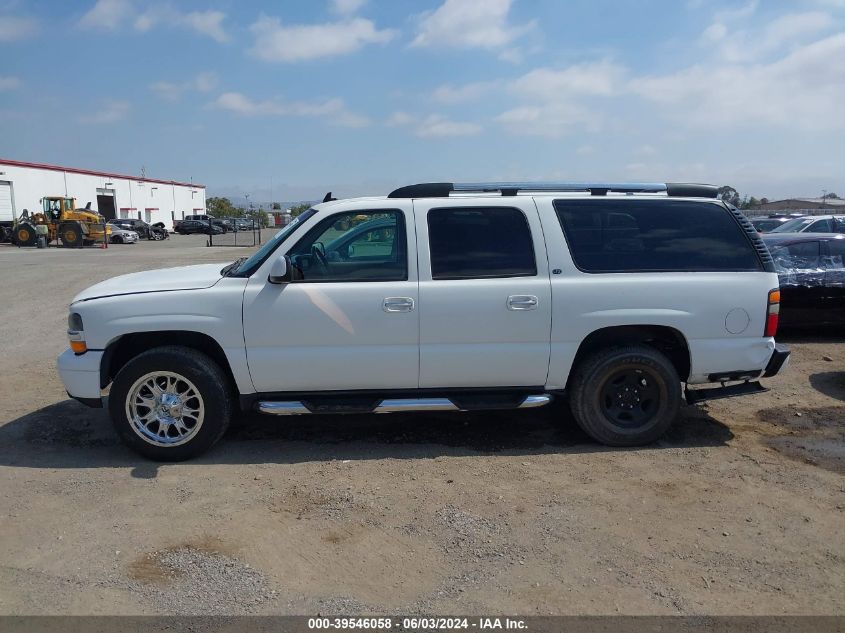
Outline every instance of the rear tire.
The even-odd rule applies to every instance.
[[[117,433],[128,446],[145,457],[158,461],[179,461],[198,456],[212,447],[224,434],[230,423],[233,407],[232,389],[226,374],[211,358],[192,348],[176,346],[166,346],[152,349],[137,356],[128,362],[115,377],[109,397],[109,411]]]
[[[610,446],[637,446],[654,442],[668,430],[677,417],[681,404],[681,382],[676,370],[667,357],[655,349],[644,345],[629,345],[600,350],[583,360],[576,369],[571,380],[569,397],[571,410],[579,426],[594,440]]]

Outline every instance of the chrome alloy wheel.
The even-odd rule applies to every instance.
[[[203,399],[195,385],[181,374],[159,371],[146,374],[137,379],[130,388],[126,400],[126,414],[133,430],[145,441],[156,446],[177,446],[190,441],[199,431],[202,425],[205,411]]]

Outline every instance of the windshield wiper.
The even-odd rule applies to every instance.
[[[237,270],[244,261],[246,261],[247,257],[242,257],[237,259],[233,262],[225,267],[221,271],[221,275],[225,277],[232,273],[236,272]]]

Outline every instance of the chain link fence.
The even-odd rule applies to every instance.
[[[246,247],[261,245],[261,223],[255,219],[233,219],[228,221],[215,220],[208,236],[208,246],[223,246]]]

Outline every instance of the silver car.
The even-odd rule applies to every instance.
[[[118,225],[109,223],[111,230],[111,234],[110,239],[111,243],[129,244],[138,242],[139,238],[139,234],[137,232],[122,228]]]

